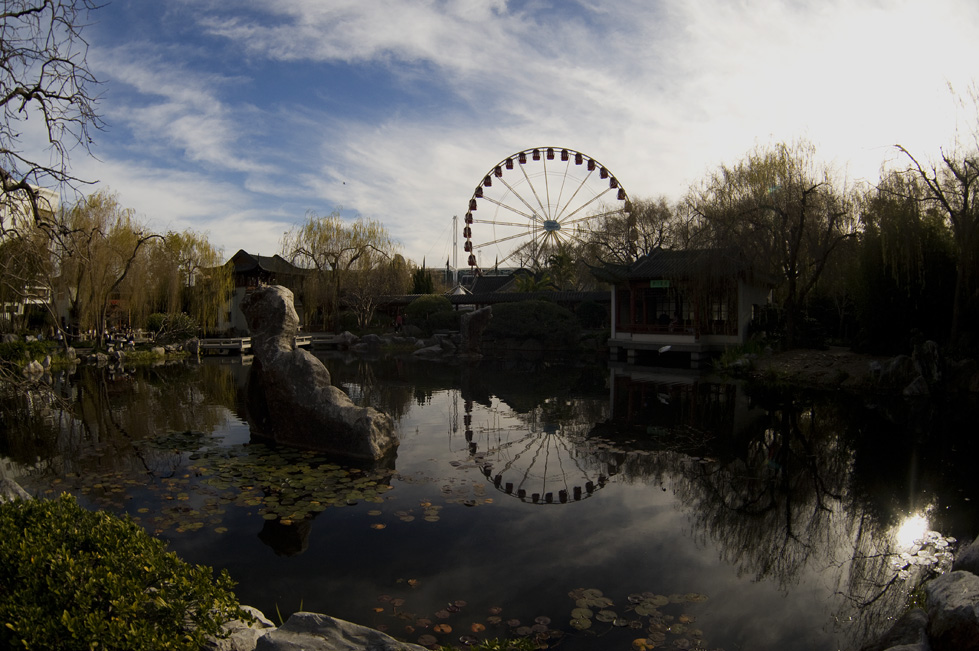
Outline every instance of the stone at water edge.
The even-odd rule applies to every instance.
[[[282,626],[267,633],[258,639],[255,651],[427,651],[425,647],[400,641],[376,630],[325,615],[306,612],[299,612],[292,615]]]
[[[390,416],[369,407],[357,407],[344,392],[332,385],[329,372],[320,360],[307,351],[295,347],[294,342],[299,330],[299,320],[294,308],[292,291],[280,286],[267,286],[249,293],[242,303],[242,310],[248,322],[255,360],[249,374],[249,411],[260,434],[287,445],[357,458],[373,460],[382,459],[393,452],[398,444],[394,423]]]

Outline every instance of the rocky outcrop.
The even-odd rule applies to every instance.
[[[473,356],[481,354],[481,341],[483,332],[489,323],[492,316],[492,309],[489,305],[474,311],[463,314],[460,319],[460,331],[462,338],[461,352],[466,355]]]
[[[979,651],[979,576],[975,573],[979,568],[979,537],[972,544],[959,551],[950,571],[925,583],[926,609],[916,608],[904,613],[881,639],[874,643],[864,646],[860,651]]]
[[[25,491],[16,481],[6,478],[0,478],[0,504],[18,499],[23,499],[27,500],[31,498],[30,494]]]
[[[257,640],[254,651],[425,651],[425,647],[399,641],[379,631],[321,614],[305,612],[294,613],[281,627],[265,633]]]
[[[294,340],[298,332],[299,320],[294,308],[292,292],[280,285],[261,288],[249,294],[242,303],[242,310],[248,322],[255,360],[250,371],[248,390],[250,415],[255,433],[288,445],[361,459],[377,460],[394,453],[398,443],[393,422],[389,416],[374,409],[357,407],[343,391],[332,385],[329,372],[319,359],[307,351],[295,347]]]

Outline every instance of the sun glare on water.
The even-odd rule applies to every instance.
[[[897,544],[901,549],[908,549],[912,547],[916,541],[921,540],[929,530],[929,521],[926,515],[922,513],[917,513],[911,515],[904,519],[897,529],[895,536]]]

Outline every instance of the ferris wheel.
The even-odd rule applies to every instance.
[[[583,153],[562,147],[539,147],[521,151],[504,159],[490,169],[476,187],[468,205],[463,232],[464,250],[468,255],[468,265],[475,270],[481,266],[509,261],[536,268],[552,253],[565,244],[583,241],[608,218],[626,216],[631,209],[627,194],[615,176],[602,164]]]

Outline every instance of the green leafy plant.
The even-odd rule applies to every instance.
[[[163,343],[195,337],[198,327],[196,321],[186,313],[154,313],[147,318],[147,330],[154,333],[154,339],[158,342]]]
[[[209,636],[221,637],[223,623],[235,619],[250,620],[232,592],[233,583],[225,570],[215,576],[210,568],[188,564],[167,550],[164,542],[152,537],[131,520],[81,508],[73,497],[65,494],[55,500],[17,500],[0,505],[0,589],[0,648],[79,650],[199,650]]]
[[[534,339],[551,348],[573,348],[577,346],[580,329],[578,321],[570,311],[551,302],[542,300],[533,300],[494,305],[493,316],[484,333],[485,338],[522,340]]]
[[[21,341],[0,343],[0,360],[12,363],[25,363],[31,360],[40,359],[44,357],[49,351],[49,347],[42,342],[38,341],[27,342]]]
[[[454,311],[451,302],[444,296],[432,294],[419,296],[405,308],[406,324],[418,326],[429,334],[440,329],[452,329],[458,327],[458,317]]]

